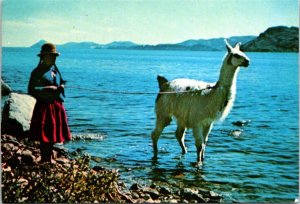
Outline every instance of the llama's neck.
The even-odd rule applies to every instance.
[[[233,105],[235,99],[236,91],[236,86],[237,74],[239,70],[239,67],[236,67],[232,65],[228,65],[225,61],[222,67],[220,73],[219,79],[217,83],[217,93],[216,97],[220,97],[220,109],[221,113],[220,117],[221,121],[224,120],[229,113]]]
[[[231,65],[227,64],[229,63],[224,62],[221,68],[220,73],[219,79],[218,82],[218,86],[228,89],[235,87],[237,76],[238,70],[239,72],[239,67],[238,67]]]

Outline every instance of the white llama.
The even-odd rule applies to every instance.
[[[240,42],[233,49],[225,39],[225,41],[228,52],[223,61],[218,82],[216,83],[209,83],[188,79],[178,79],[170,81],[161,76],[158,76],[158,80],[160,91],[156,100],[156,126],[151,135],[153,144],[154,154],[155,158],[158,152],[157,143],[160,136],[164,128],[170,124],[173,115],[177,120],[177,124],[176,137],[182,149],[182,154],[186,153],[186,149],[184,141],[185,132],[187,128],[192,128],[197,150],[197,164],[201,165],[203,161],[205,149],[209,134],[214,122],[219,119],[223,120],[228,114],[233,105],[235,99],[236,89],[236,78],[239,70],[239,66],[247,67],[249,64],[249,59],[240,49]]]

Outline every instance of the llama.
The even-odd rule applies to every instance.
[[[225,39],[226,48],[228,52],[223,60],[222,66],[220,70],[220,75],[217,83],[209,83],[188,79],[177,79],[170,81],[161,76],[157,77],[160,91],[157,96],[155,109],[156,113],[156,126],[151,134],[155,159],[157,156],[158,150],[157,145],[159,137],[165,127],[169,125],[173,117],[175,117],[177,121],[177,128],[175,134],[184,155],[187,151],[185,144],[184,145],[185,132],[187,128],[191,128],[193,130],[193,134],[197,151],[197,164],[201,165],[204,158],[205,149],[209,134],[215,121],[219,120],[223,121],[232,108],[236,93],[236,80],[239,69],[239,66],[248,67],[250,60],[240,49],[241,42],[237,44],[233,49]]]

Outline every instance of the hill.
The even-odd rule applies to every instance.
[[[210,49],[211,50],[226,50],[225,46],[224,45],[224,39],[226,38],[214,38],[210,39],[206,39],[208,40],[203,39],[195,40],[188,40],[178,44],[181,45],[190,46],[191,48],[191,50],[200,50],[205,51]],[[235,44],[239,42],[240,42],[243,44],[248,42],[256,38],[256,36],[234,36],[227,39],[231,44]]]
[[[29,47],[32,48],[42,48],[40,47],[48,41],[42,40],[39,41],[31,46]]]
[[[300,28],[296,27],[276,26],[278,27],[273,27],[269,28],[264,32],[262,33],[256,38],[243,45],[242,45],[241,49],[251,52],[299,52],[299,29]]]
[[[225,46],[224,45],[224,39],[226,38],[213,38],[211,39],[210,39],[188,40],[180,43],[174,44],[168,44],[148,45],[141,45],[134,47],[131,48],[133,49],[148,50],[181,50],[202,51],[217,51],[226,50]],[[230,43],[234,44],[238,42],[246,43],[247,42],[257,37],[255,36],[235,36],[228,38],[228,39]]]
[[[66,43],[61,45],[56,46],[59,48],[66,48],[81,49],[93,49],[98,47],[102,45],[99,45],[99,44],[92,42],[79,42],[81,43],[73,42],[68,42],[70,43]]]
[[[113,42],[102,46],[101,48],[106,49],[127,49],[137,46],[137,44],[129,41],[115,41]]]
[[[242,49],[249,52],[299,52],[299,28],[297,27],[276,26],[269,28],[258,36],[233,36],[226,39],[233,45],[238,42],[242,42]],[[203,39],[193,40],[187,40],[179,43],[171,44],[144,45],[140,45],[133,42],[127,41],[115,41],[111,43],[107,44],[99,44],[92,42],[71,42],[60,45],[58,45],[58,48],[65,48],[88,49],[112,49],[147,50],[177,50],[181,51],[185,50],[194,51],[222,51],[226,50],[224,43],[224,38],[220,37],[220,38]],[[36,48],[38,47],[40,48],[42,44],[46,42],[45,40],[41,40],[30,47]]]

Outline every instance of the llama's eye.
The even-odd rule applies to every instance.
[[[233,54],[234,57],[238,59],[242,57],[241,56],[237,54]]]

